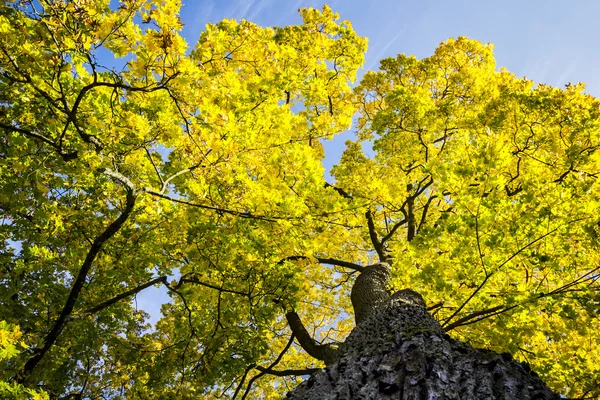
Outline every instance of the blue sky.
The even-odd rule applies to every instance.
[[[593,0],[519,0],[492,1],[478,0],[415,0],[405,1],[383,0],[362,1],[354,0],[335,0],[327,3],[345,19],[351,21],[358,34],[369,38],[369,50],[367,56],[366,69],[377,68],[379,59],[401,53],[414,54],[420,58],[430,55],[439,43],[450,37],[462,35],[496,45],[495,51],[498,63],[520,76],[526,76],[536,81],[556,85],[581,81],[588,82],[590,94],[600,95],[600,79],[597,75],[600,56],[597,50],[600,37],[600,25],[597,20],[600,15],[600,2]],[[206,24],[217,22],[224,18],[246,19],[264,26],[297,24],[301,21],[296,9],[303,7],[321,8],[325,2],[310,0],[187,0],[182,7],[182,20],[186,24],[183,32],[189,43],[193,45]]]
[[[598,51],[600,36],[600,0],[509,0],[501,1],[479,0],[335,0],[327,2],[310,0],[182,0],[183,34],[190,46],[194,44],[207,23],[215,23],[225,18],[249,20],[263,26],[299,24],[301,20],[297,10],[304,7],[320,8],[326,3],[344,19],[351,21],[358,34],[369,39],[369,47],[363,72],[378,68],[380,59],[401,53],[412,54],[419,58],[430,56],[439,43],[451,37],[464,36],[494,44],[497,64],[520,76],[525,76],[537,82],[561,87],[568,83],[587,82],[587,93],[600,97],[600,55]],[[347,135],[342,135],[325,146],[327,157],[324,165],[329,169],[340,157]]]
[[[402,53],[413,54],[419,58],[430,56],[439,43],[450,37],[465,36],[495,45],[495,53],[498,66],[503,66],[518,76],[525,76],[538,82],[562,87],[567,83],[586,82],[588,93],[600,97],[600,55],[598,51],[600,36],[600,0],[507,0],[501,1],[479,0],[374,0],[370,1],[346,0],[334,0],[327,3],[346,20],[351,21],[357,33],[369,39],[369,50],[366,57],[365,70],[377,69],[380,59]],[[313,0],[184,0],[181,15],[184,25],[183,34],[192,48],[207,23],[215,23],[225,18],[249,20],[263,26],[299,24],[301,20],[297,10],[303,7],[321,8],[325,2]],[[137,305],[151,313],[153,323],[157,318],[159,305],[170,300],[163,289],[151,288],[137,296]],[[351,137],[351,132],[346,132],[327,144],[325,165],[329,168],[340,158],[344,141]]]

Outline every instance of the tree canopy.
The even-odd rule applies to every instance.
[[[0,236],[0,382],[0,390],[95,398],[277,397],[290,390],[312,369],[323,365],[297,344],[284,314],[294,310],[318,343],[342,342],[354,325],[349,293],[356,273],[379,260],[391,263],[393,287],[418,290],[449,334],[478,346],[509,353],[528,362],[554,390],[572,397],[600,395],[599,242],[600,103],[577,84],[561,89],[534,83],[495,66],[492,46],[462,37],[443,42],[431,57],[420,60],[406,54],[383,60],[379,71],[369,72],[355,85],[367,42],[329,8],[301,10],[302,25],[264,28],[247,21],[226,20],[207,27],[191,50],[182,36],[178,0],[122,0],[116,8],[107,0],[6,1],[0,7]],[[155,327],[147,323],[148,314],[136,307],[135,295],[158,284],[172,296]],[[355,117],[356,134],[326,182],[322,142],[348,129]]]

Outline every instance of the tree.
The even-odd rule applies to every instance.
[[[290,400],[369,399],[484,399],[557,400],[562,397],[550,390],[530,368],[528,364],[514,361],[508,353],[498,354],[489,350],[476,349],[445,334],[440,324],[427,312],[424,300],[417,292],[407,289],[388,296],[388,302],[371,308],[365,318],[357,319],[357,326],[341,346],[336,359],[325,368],[315,373],[285,397]],[[352,292],[361,284],[362,279],[357,279]],[[376,281],[371,280],[371,290],[376,287]],[[376,264],[374,269],[380,269],[384,264]]]
[[[19,326],[28,349],[1,367],[0,378],[30,389],[38,386],[51,396],[131,398],[264,397],[282,395],[321,364],[354,327],[349,294],[354,276],[379,260],[392,263],[391,286],[412,288],[422,293],[445,330],[478,346],[512,353],[528,362],[554,389],[572,396],[597,395],[598,353],[594,345],[598,332],[598,190],[594,183],[598,161],[598,103],[577,84],[562,90],[534,84],[495,67],[491,47],[463,38],[443,43],[432,57],[420,61],[406,56],[382,61],[382,71],[367,74],[353,92],[351,88],[367,44],[329,8],[301,10],[303,25],[265,29],[248,22],[224,21],[207,27],[191,52],[180,34],[179,1],[127,0],[112,9],[107,0],[6,2],[0,6],[0,151],[2,268],[0,320]],[[330,184],[324,180],[322,141],[346,129],[358,109],[358,140],[349,143]],[[135,307],[135,295],[158,284],[172,295],[154,329],[145,322],[147,314]]]

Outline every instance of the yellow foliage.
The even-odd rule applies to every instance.
[[[66,1],[0,4],[0,130],[0,208],[2,215],[0,305],[0,337],[0,379],[16,379],[22,386],[0,383],[0,390],[37,396],[33,388],[39,383],[54,396],[153,398],[220,398],[248,392],[250,398],[279,398],[302,378],[264,374],[264,369],[297,370],[323,366],[292,341],[284,313],[295,309],[317,342],[342,342],[354,326],[349,293],[356,271],[343,262],[364,266],[388,255],[393,263],[393,287],[419,290],[450,333],[477,345],[510,352],[527,361],[558,391],[572,397],[592,392],[600,363],[598,349],[599,192],[597,188],[600,104],[579,84],[560,89],[535,84],[496,67],[492,47],[463,37],[443,42],[431,57],[420,60],[406,54],[381,61],[381,71],[368,72],[352,90],[367,44],[329,8],[300,10],[304,22],[295,26],[263,28],[247,21],[225,20],[208,26],[191,50],[180,33],[179,0],[124,0],[112,9],[108,0]],[[348,141],[340,163],[333,169],[334,185],[324,180],[322,142],[346,130],[358,111],[357,141]],[[170,297],[154,327],[136,295],[159,288]],[[98,59],[107,50],[124,65],[120,73],[106,68]],[[19,325],[32,352],[15,351],[20,332]]]

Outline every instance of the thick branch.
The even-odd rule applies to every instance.
[[[314,257],[319,263],[338,266],[354,270],[359,272],[363,271],[365,267],[361,266],[361,265],[350,262],[330,258],[326,258]],[[310,258],[306,256],[291,256],[283,259],[279,261],[279,265],[280,264],[286,261],[293,261],[305,259]]]
[[[414,212],[414,208],[415,196],[409,196],[407,200],[407,219],[406,217],[408,223],[407,228],[407,241],[412,241],[414,238],[416,230],[416,225]]]
[[[427,176],[420,181],[417,188],[414,193],[408,197],[406,202],[408,207],[407,216],[408,225],[407,228],[407,240],[412,241],[418,230],[424,222],[429,205],[432,198],[430,198],[426,205],[422,215],[422,218],[420,222],[418,228],[417,226],[416,217],[414,213],[415,200],[433,183],[433,179],[431,176]],[[410,183],[407,187],[407,191],[412,190],[412,186]],[[429,180],[426,182],[424,181]]]
[[[19,133],[25,136],[31,137],[49,145],[54,148],[63,159],[66,162],[74,159],[78,157],[78,152],[74,151],[69,153],[64,153],[59,145],[58,145],[48,138],[40,134],[33,132],[29,130],[13,126],[0,123],[0,128],[5,129],[3,130]]]
[[[434,196],[429,197],[423,209],[421,217],[419,224],[417,228],[417,232],[420,232],[422,228],[426,221],[427,214],[430,206],[432,202],[438,196],[432,195]]]
[[[360,272],[364,271],[364,267],[360,265],[350,262],[335,259],[329,258],[321,258],[317,257],[316,259],[317,259],[319,263],[333,265],[351,269]]]
[[[372,215],[371,210],[368,210],[365,215],[367,222],[369,233],[370,238],[375,250],[379,257],[380,262],[385,262],[388,258],[384,251],[382,243],[379,241]]]
[[[324,186],[325,188],[330,187],[343,197],[349,199],[353,199],[353,197],[343,189],[330,184],[326,182]]]
[[[279,370],[274,370],[259,366],[254,367],[260,371],[272,375],[281,377],[284,376],[300,376],[311,375],[316,372],[322,370],[319,368],[311,368],[303,369],[295,370],[297,369]]]
[[[336,359],[338,352],[337,346],[333,344],[328,344],[322,345],[317,343],[310,335],[302,323],[299,316],[296,312],[286,312],[286,318],[291,329],[298,342],[305,351],[311,356],[319,360],[325,361],[326,366],[330,364]]]
[[[58,318],[45,338],[43,347],[37,351],[35,355],[28,360],[16,381],[22,382],[36,367],[57,340],[60,334],[64,328],[73,310],[86,280],[88,274],[97,255],[100,251],[103,245],[119,231],[131,214],[135,205],[136,195],[137,194],[130,180],[117,172],[104,168],[103,173],[118,180],[125,186],[127,191],[125,208],[116,220],[115,220],[98,236],[94,240],[90,248],[74,282],[66,302]]]

